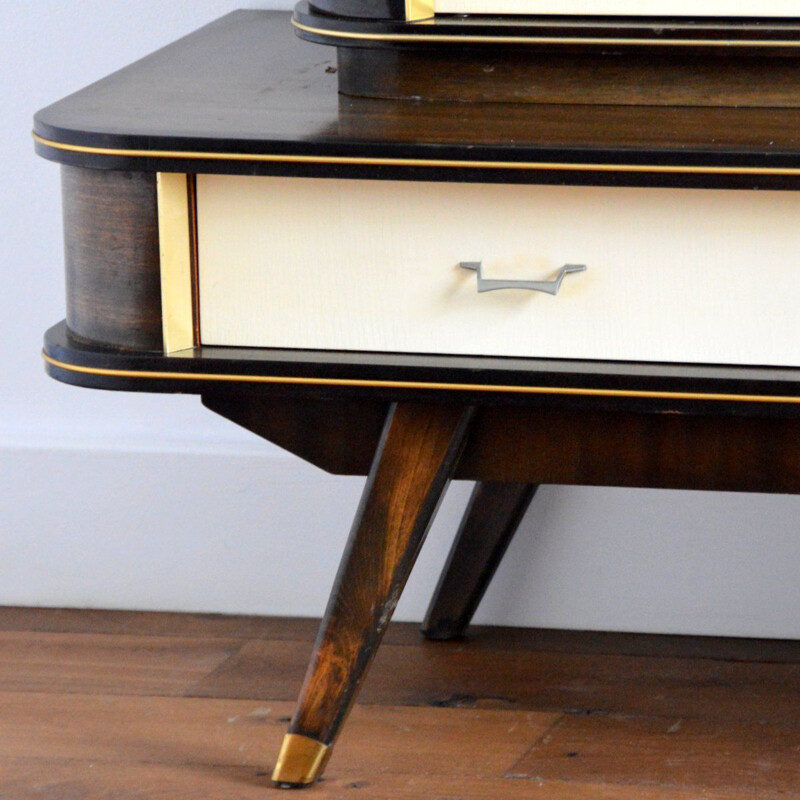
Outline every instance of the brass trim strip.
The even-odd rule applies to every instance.
[[[195,345],[192,279],[193,268],[192,241],[192,212],[190,202],[189,178],[186,174],[174,173],[157,173],[158,228],[159,238],[163,343],[164,352],[169,353],[191,348]]]
[[[779,47],[800,48],[800,40],[746,40],[730,39],[726,40],[700,39],[643,40],[635,38],[613,37],[585,37],[503,36],[460,35],[427,33],[423,34],[412,33],[382,34],[327,30],[306,25],[293,18],[291,24],[299,30],[315,35],[331,38],[366,41],[421,42],[442,42],[465,44],[481,43],[502,44],[546,44],[562,46],[588,45],[593,46],[631,46],[743,48]]]
[[[274,163],[294,163],[447,168],[531,170],[570,172],[684,174],[728,175],[787,177],[800,176],[800,167],[744,167],[657,165],[543,162],[520,162],[397,158],[350,156],[317,156],[274,154],[249,154],[156,150],[118,149],[66,144],[47,140],[33,133],[34,140],[47,147],[58,150],[98,155],[133,157],[215,160]]]
[[[524,386],[470,384],[409,381],[389,381],[358,379],[310,378],[303,377],[171,372],[127,370],[77,366],[56,360],[43,352],[42,356],[47,363],[60,369],[77,373],[109,377],[173,380],[185,380],[273,384],[335,386],[355,388],[374,388],[490,392],[513,394],[595,397],[709,401],[784,404],[800,404],[800,396],[748,395],[713,393],[599,389],[570,387]]]

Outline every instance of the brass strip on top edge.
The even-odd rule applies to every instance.
[[[755,48],[772,47],[800,48],[800,40],[749,40],[731,39],[725,40],[703,39],[644,40],[635,38],[599,37],[493,36],[438,34],[380,34],[327,30],[306,25],[292,18],[292,25],[301,31],[324,37],[368,41],[419,42],[442,42],[468,44],[480,43],[505,44],[549,44],[563,46],[585,45],[596,46],[610,46],[703,47],[732,48],[751,47]]]
[[[357,379],[309,378],[304,377],[197,373],[127,370],[78,366],[59,361],[42,352],[43,359],[49,364],[62,370],[97,376],[145,379],[233,382],[264,384],[280,384],[318,386],[334,386],[356,388],[376,388],[426,390],[492,392],[511,394],[548,395],[621,398],[712,401],[781,404],[800,404],[800,396],[746,395],[711,393],[600,389],[567,387],[490,385],[407,381],[389,381]]]
[[[67,144],[51,141],[32,133],[34,140],[42,145],[53,149],[87,154],[128,157],[240,161],[276,163],[338,164],[347,165],[450,168],[529,170],[576,172],[731,175],[788,177],[800,175],[800,168],[790,167],[741,167],[619,164],[589,163],[480,161],[435,159],[418,159],[379,157],[266,154],[247,154],[185,151],[119,149]]]

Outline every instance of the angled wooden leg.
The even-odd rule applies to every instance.
[[[502,558],[538,488],[532,484],[485,482],[475,486],[423,625],[422,632],[427,638],[441,640],[457,638],[464,634]]]
[[[459,406],[400,403],[391,406],[318,638],[298,704],[272,777],[280,787],[310,784],[322,773],[334,742],[385,631],[457,461],[472,411]]]

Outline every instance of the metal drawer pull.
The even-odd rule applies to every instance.
[[[544,292],[553,295],[557,295],[560,289],[563,280],[566,275],[586,271],[588,266],[567,264],[561,267],[556,278],[550,281],[500,280],[482,278],[482,262],[460,262],[459,267],[477,272],[477,289],[478,293],[504,289],[520,289]]]

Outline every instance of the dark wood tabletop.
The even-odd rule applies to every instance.
[[[34,128],[39,154],[70,165],[114,169],[405,178],[409,179],[613,183],[617,184],[773,186],[796,185],[800,169],[800,108],[777,108],[421,102],[363,99],[338,94],[336,49],[302,41],[294,35],[287,12],[237,11],[37,113]],[[538,170],[539,164],[560,164],[561,170]]]

